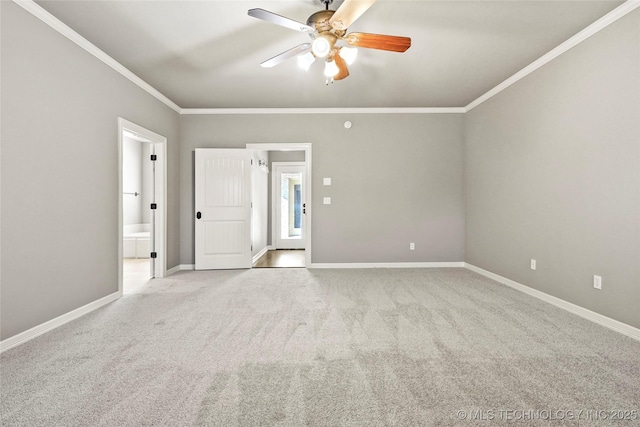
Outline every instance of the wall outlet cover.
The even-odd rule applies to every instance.
[[[328,205],[332,204],[331,203],[331,198],[329,197],[324,197],[323,200],[323,204]]]
[[[329,177],[327,178],[323,178],[323,185],[326,186],[330,186],[332,185],[331,178]]]
[[[599,291],[602,287],[602,280],[601,276],[595,275],[593,277],[593,285],[595,289],[599,289]]]

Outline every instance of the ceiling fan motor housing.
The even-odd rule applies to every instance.
[[[307,21],[307,25],[316,29],[319,34],[328,33],[335,34],[336,37],[342,37],[346,34],[346,29],[341,30],[337,30],[333,29],[329,21],[335,12],[334,10],[323,10],[315,13],[310,16]]]
[[[330,22],[331,18],[335,12],[334,10],[323,10],[315,13],[310,16],[307,21],[307,25],[316,29],[316,33],[310,33],[310,35],[313,39],[322,38],[326,40],[329,44],[328,54],[321,56],[332,58],[335,54],[335,45],[338,39],[343,37],[346,33],[346,29],[342,30],[334,30]]]

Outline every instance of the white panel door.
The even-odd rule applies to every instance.
[[[244,149],[195,149],[195,270],[216,269],[229,269],[252,268],[251,240],[251,163],[252,153]]]

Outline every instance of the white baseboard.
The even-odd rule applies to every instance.
[[[180,271],[188,271],[195,270],[195,265],[193,264],[181,264],[178,266]]]
[[[515,289],[546,302],[605,327],[640,341],[640,329],[634,327],[566,301],[509,279],[470,264],[465,263],[465,268],[470,270]]]
[[[256,264],[254,263],[267,252],[270,250],[275,250],[275,247],[273,246],[267,246],[264,248],[254,256],[253,256],[252,260],[252,264]]]
[[[335,269],[359,269],[382,268],[459,268],[465,267],[465,262],[392,262],[390,263],[313,263],[307,268],[328,269],[328,268]]]
[[[180,265],[178,265],[174,267],[166,271],[166,272],[165,276],[169,276],[181,270]]]
[[[0,342],[0,353],[24,343],[67,323],[106,305],[116,300],[121,296],[119,291],[111,294],[55,318],[4,340]]]

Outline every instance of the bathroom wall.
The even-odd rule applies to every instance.
[[[139,224],[143,223],[142,200],[140,193],[142,193],[142,163],[143,143],[126,136],[123,139],[123,225]],[[138,193],[138,196],[129,193]]]

